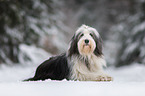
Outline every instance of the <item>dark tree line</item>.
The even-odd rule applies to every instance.
[[[18,55],[20,50],[19,49],[19,45],[23,43],[29,45],[34,44],[38,46],[39,46],[39,40],[41,36],[41,34],[35,30],[35,27],[42,31],[42,35],[48,33],[44,31],[43,27],[46,26],[49,28],[51,28],[51,26],[56,26],[55,24],[56,20],[52,19],[53,18],[48,15],[50,15],[56,14],[54,12],[55,6],[53,6],[53,4],[52,0],[0,0],[0,63],[17,63],[19,62]],[[44,18],[45,19],[50,22],[45,24],[42,22]],[[49,16],[48,17],[44,16],[43,18],[43,13],[41,12],[45,12],[47,15]],[[45,4],[45,8],[44,8],[40,6]],[[45,9],[45,11],[43,10]]]
[[[100,33],[105,43],[106,42],[117,42],[113,46],[119,46],[116,55],[113,57],[109,57],[115,59],[114,65],[117,66],[129,65],[134,63],[145,64],[145,5],[145,0],[63,0],[59,1],[55,0],[0,0],[0,63],[16,63],[20,62],[18,57],[20,52],[19,46],[20,44],[35,45],[44,49],[53,54],[60,53],[59,47],[54,44],[56,43],[51,42],[53,37],[51,32],[52,28],[57,29],[58,33],[57,38],[62,35],[63,41],[68,43],[68,39],[70,39],[72,35],[80,24],[87,24],[96,28]],[[49,39],[44,43],[48,44],[40,44],[40,40],[46,36]],[[113,54],[113,50],[104,49]]]

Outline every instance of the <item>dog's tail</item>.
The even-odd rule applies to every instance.
[[[24,82],[27,81],[38,81],[34,78],[31,78],[23,80]]]

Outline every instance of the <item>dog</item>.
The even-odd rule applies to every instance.
[[[106,62],[104,58],[104,56],[102,52],[102,40],[99,34],[95,28],[90,27],[86,25],[82,25],[82,26],[78,28],[78,29],[75,33],[70,42],[69,47],[67,52],[57,56],[53,57],[45,61],[41,64],[38,67],[35,73],[35,77],[31,78],[24,81],[33,81],[50,79],[53,80],[61,80],[65,79],[69,80],[73,80],[78,81],[76,80],[83,81],[112,81],[113,79],[112,77],[107,74],[103,71],[103,66],[106,66]]]

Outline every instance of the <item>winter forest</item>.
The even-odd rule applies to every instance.
[[[0,0],[0,90],[5,90],[0,92],[0,96],[46,96],[44,95],[52,96],[95,96],[99,95],[104,96],[145,96],[145,91],[144,93],[145,85],[145,19],[145,0]],[[57,55],[67,51],[69,43],[73,35],[76,31],[82,24],[85,24],[92,27],[96,28],[100,34],[103,40],[103,53],[105,57],[107,64],[107,68],[103,68],[115,79],[111,82],[91,82],[69,81],[65,80],[61,81],[56,81],[50,80],[34,82],[21,82],[25,79],[33,76],[36,69],[38,65],[51,56]]]

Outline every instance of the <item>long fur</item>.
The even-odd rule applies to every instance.
[[[23,81],[32,81],[43,80],[48,79],[57,80],[61,80],[65,78],[68,79],[69,73],[70,73],[68,64],[66,55],[65,53],[58,56],[54,57],[52,57],[48,60],[44,61],[43,63],[39,65],[35,73],[35,76],[32,78],[25,80]]]
[[[24,81],[32,81],[49,79],[56,80],[61,80],[65,79],[70,80],[91,81],[110,81],[113,79],[103,71],[103,66],[106,66],[106,64],[102,51],[102,40],[99,34],[96,29],[93,28],[85,25],[82,25],[76,32],[72,38],[67,52],[63,54],[59,55],[55,57],[52,57],[48,60],[39,65],[37,69],[34,77],[26,80]],[[86,43],[85,40],[89,40],[90,41]]]

